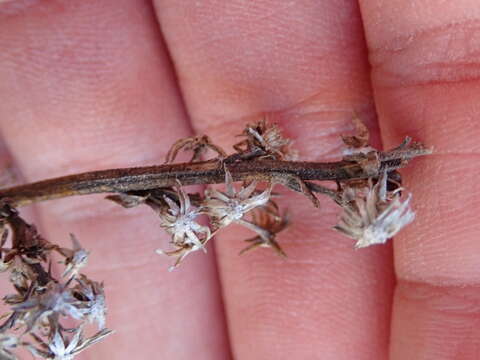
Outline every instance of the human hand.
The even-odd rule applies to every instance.
[[[272,251],[261,250],[238,257],[246,233],[231,228],[216,239],[216,253],[193,254],[172,274],[165,270],[172,260],[158,257],[153,250],[163,246],[166,238],[147,209],[126,211],[96,197],[67,199],[39,205],[32,212],[44,235],[53,241],[68,240],[68,232],[75,233],[92,255],[86,272],[105,282],[109,309],[108,326],[117,333],[85,353],[84,357],[120,359],[228,359],[231,352],[236,359],[386,359],[390,351],[391,359],[474,359],[478,357],[478,251],[476,210],[478,185],[470,173],[477,171],[471,160],[476,148],[476,46],[477,4],[465,0],[439,4],[427,1],[360,1],[360,10],[355,1],[155,1],[155,7],[148,2],[131,0],[75,1],[21,0],[0,4],[0,128],[6,148],[26,182],[94,169],[161,163],[172,142],[195,131],[208,134],[223,147],[233,144],[239,128],[267,114],[293,138],[303,160],[327,160],[339,156],[340,134],[349,131],[353,110],[366,122],[386,148],[397,145],[407,134],[435,148],[437,155],[417,160],[404,173],[404,182],[413,193],[417,220],[397,237],[392,245],[354,251],[352,242],[330,230],[338,215],[324,198],[320,211],[296,194],[286,193],[281,203],[290,210],[293,225],[278,239],[290,258],[283,262]]]

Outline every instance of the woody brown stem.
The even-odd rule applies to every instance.
[[[0,199],[8,199],[11,205],[16,207],[28,205],[36,202],[72,196],[99,193],[124,193],[130,191],[148,190],[176,185],[178,180],[184,185],[193,185],[223,183],[225,179],[224,165],[229,169],[234,181],[253,180],[280,180],[284,177],[296,177],[301,180],[324,180],[342,181],[350,179],[361,179],[375,176],[372,172],[371,167],[367,168],[361,162],[349,161],[342,161],[322,163],[318,162],[304,162],[269,160],[243,160],[232,162],[227,158],[222,161],[216,159],[202,162],[171,164],[153,166],[95,171],[55,178],[0,190]],[[376,172],[379,173],[384,170],[390,171],[404,166],[406,162],[404,157],[380,156]],[[317,191],[314,186],[311,191]]]

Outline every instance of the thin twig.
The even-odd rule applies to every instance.
[[[0,199],[8,199],[12,206],[17,207],[28,205],[37,202],[71,196],[98,193],[124,193],[130,191],[147,190],[175,186],[179,179],[183,185],[191,185],[223,183],[225,178],[224,164],[231,173],[234,181],[242,181],[254,178],[268,180],[274,180],[283,176],[295,176],[302,180],[334,180],[363,179],[373,176],[370,172],[365,172],[365,167],[358,163],[349,161],[327,162],[305,162],[270,160],[247,160],[230,163],[227,157],[224,161],[214,160],[191,163],[170,164],[155,166],[113,169],[89,172],[50,179],[0,190]],[[405,166],[404,158],[393,159],[387,156],[387,160],[380,162],[379,171],[387,167],[389,171]],[[315,186],[311,191],[316,191]]]

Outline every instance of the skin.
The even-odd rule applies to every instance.
[[[266,249],[238,256],[250,234],[236,227],[219,234],[208,254],[192,254],[173,274],[165,271],[172,259],[161,258],[152,251],[167,244],[155,218],[146,208],[126,211],[95,196],[54,201],[25,211],[48,239],[64,244],[72,231],[92,253],[87,272],[92,278],[105,281],[109,307],[108,327],[116,329],[116,334],[80,358],[140,359],[157,358],[174,359],[393,359],[478,359],[480,355],[480,273],[478,262],[480,225],[476,211],[480,205],[480,184],[475,178],[480,130],[474,119],[478,111],[478,21],[480,14],[477,0],[438,1],[366,0],[284,1],[192,1],[88,0],[54,1],[20,0],[0,4],[0,122],[2,159],[10,159],[21,183],[88,170],[161,163],[172,142],[195,132],[208,134],[218,145],[229,149],[246,122],[253,122],[265,115],[282,126],[305,160],[332,160],[340,155],[340,134],[352,131],[351,119],[354,111],[369,125],[376,146],[395,147],[406,134],[435,148],[435,155],[418,159],[402,172],[405,184],[413,194],[417,220],[387,245],[353,251],[353,242],[330,230],[339,215],[328,199],[322,199],[322,209],[314,210],[308,200],[288,191],[278,202],[289,210],[293,223],[278,240],[289,257],[285,262]]]

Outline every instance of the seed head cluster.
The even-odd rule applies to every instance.
[[[318,208],[319,201],[314,193],[327,194],[342,210],[339,223],[333,228],[355,240],[354,248],[362,248],[386,242],[414,220],[415,215],[410,206],[412,196],[402,186],[401,177],[396,169],[406,165],[413,157],[430,153],[421,143],[412,143],[409,137],[399,146],[389,151],[378,151],[369,145],[369,132],[365,125],[355,119],[356,134],[342,137],[345,147],[342,159],[336,163],[338,176],[334,178],[336,189],[324,186],[312,180],[313,169],[326,168],[324,177],[316,177],[317,181],[332,181],[332,164],[319,164],[309,169],[309,163],[295,161],[298,154],[292,147],[292,141],[284,137],[278,126],[263,120],[253,124],[248,124],[240,135],[243,139],[233,146],[234,152],[229,155],[206,136],[196,136],[177,141],[167,154],[165,172],[177,169],[165,186],[131,191],[123,190],[106,197],[128,209],[143,204],[154,210],[170,240],[168,249],[158,249],[157,253],[175,258],[170,270],[175,269],[189,254],[199,250],[206,251],[206,245],[218,232],[234,224],[242,226],[254,233],[240,254],[259,248],[269,248],[282,258],[287,256],[276,238],[290,223],[290,216],[276,204],[274,186],[284,186],[304,195]],[[10,310],[0,327],[0,359],[15,360],[17,349],[23,348],[37,358],[61,360],[71,360],[82,351],[107,337],[113,331],[106,329],[106,302],[103,283],[91,279],[83,272],[90,254],[72,234],[70,248],[61,247],[44,239],[33,226],[22,219],[7,197],[0,199],[0,271],[7,274],[14,291],[2,299]],[[189,163],[171,164],[181,150],[194,152]],[[185,184],[209,184],[202,192],[187,192]],[[54,274],[51,265],[56,255],[65,268],[58,275]],[[202,161],[209,151],[217,154],[213,159]],[[212,184],[224,182],[224,190]]]
[[[15,292],[5,296],[3,300],[10,310],[0,328],[0,359],[17,359],[16,352],[19,348],[24,348],[37,358],[63,360],[71,360],[80,352],[109,335],[112,331],[105,328],[106,305],[103,284],[91,279],[79,271],[86,265],[89,253],[83,248],[78,240],[72,235],[72,249],[65,248],[52,244],[41,236],[33,225],[27,224],[6,201],[0,204],[0,233],[2,234],[0,246],[0,267],[2,272],[9,273],[9,279]],[[66,268],[58,278],[52,273],[51,266],[55,254],[63,258],[62,262]],[[87,329],[88,324],[94,325],[91,329]],[[86,337],[86,330],[92,334]]]
[[[160,224],[170,236],[171,249],[165,250],[158,249],[157,253],[175,257],[175,261],[170,270],[178,266],[187,255],[198,250],[205,250],[206,243],[219,231],[233,224],[244,226],[255,233],[256,237],[246,240],[249,244],[241,253],[260,247],[269,247],[282,257],[287,256],[276,239],[278,233],[287,227],[289,220],[286,213],[280,211],[272,197],[274,185],[283,185],[302,193],[318,207],[318,200],[311,190],[329,195],[343,210],[339,223],[334,228],[356,241],[355,247],[360,248],[384,243],[413,221],[414,213],[410,208],[411,194],[402,199],[402,194],[407,193],[400,185],[401,178],[398,172],[380,168],[381,158],[394,156],[406,162],[412,156],[429,152],[417,143],[409,146],[408,140],[390,152],[380,152],[369,145],[369,131],[361,121],[355,119],[356,134],[342,137],[346,146],[343,160],[359,166],[372,177],[352,180],[337,180],[338,189],[335,191],[301,179],[293,174],[275,174],[268,178],[254,176],[244,181],[237,191],[232,170],[241,162],[261,162],[265,160],[289,161],[297,156],[297,152],[291,148],[292,141],[284,137],[277,125],[268,123],[264,120],[252,125],[247,125],[241,135],[244,139],[233,146],[235,152],[229,155],[206,136],[183,139],[176,142],[167,155],[167,163],[172,162],[181,149],[193,152],[192,162],[200,161],[199,155],[211,150],[216,153],[219,171],[223,172],[225,191],[209,185],[202,193],[187,193],[178,178],[176,186],[148,192],[131,192],[109,197],[125,207],[131,207],[140,204],[147,204],[156,211],[160,218]]]

